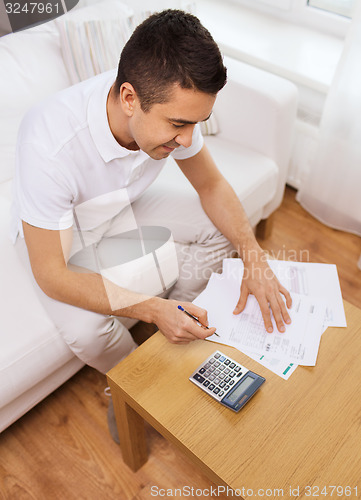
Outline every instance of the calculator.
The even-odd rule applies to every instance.
[[[265,379],[219,351],[216,351],[203,362],[188,379],[222,404],[237,412],[245,405],[265,381]]]

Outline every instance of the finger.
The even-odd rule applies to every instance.
[[[244,309],[246,305],[249,293],[248,287],[243,283],[242,282],[240,293],[240,297],[236,306],[233,312],[233,314],[237,314],[241,313]]]
[[[288,290],[282,286],[279,288],[280,294],[281,292],[284,296],[286,300],[286,304],[289,309],[292,307],[292,298]]]
[[[284,333],[285,331],[285,325],[284,325],[282,313],[280,305],[276,297],[275,297],[270,300],[270,304],[273,315],[277,328],[279,332]]]
[[[168,341],[172,344],[182,345],[186,345],[190,343],[192,341],[190,340],[180,340],[176,338],[175,339],[171,338],[173,339],[168,339]]]
[[[173,343],[178,343],[182,341],[190,342],[191,341],[195,340],[196,338],[192,333],[181,327],[177,327],[176,329],[172,328],[170,332],[165,330],[164,332],[160,330],[169,341]]]
[[[281,296],[279,294],[278,296],[278,300],[281,311],[281,312],[283,319],[286,324],[290,324],[291,323],[291,319],[286,307],[285,303]],[[287,301],[287,298],[286,299]]]
[[[179,321],[177,327],[173,327],[171,331],[171,335],[169,335],[170,339],[175,343],[179,343],[183,341],[188,342],[194,341],[197,337],[192,333],[192,325],[195,321],[188,317],[184,317],[186,318],[181,318],[181,321]]]
[[[215,327],[205,329],[204,327],[200,326],[193,320],[192,319],[193,324],[191,327],[190,332],[195,338],[202,339],[204,340],[215,333],[216,329]]]
[[[196,312],[195,316],[198,317],[200,323],[206,327],[209,327],[208,314],[206,310],[201,308],[197,308],[198,310],[198,312]]]
[[[204,339],[214,334],[216,330],[214,327],[210,328],[206,328],[198,323],[197,321],[187,316],[185,316],[182,321],[179,325],[179,329],[176,335],[180,340],[181,338],[189,340]]]
[[[166,338],[170,343],[175,344],[180,344],[182,343],[187,344],[196,339],[194,336],[188,333],[184,334],[181,329],[178,328],[175,332],[173,328],[170,333],[169,331],[160,329],[160,331]]]
[[[192,303],[185,303],[184,308],[189,312],[199,319],[200,323],[205,326],[209,326],[207,310],[197,306]]]
[[[273,331],[273,326],[271,318],[271,314],[268,302],[265,297],[265,296],[261,298],[256,296],[257,301],[258,301],[266,330],[270,333],[274,332]]]

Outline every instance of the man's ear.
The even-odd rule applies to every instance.
[[[137,95],[135,90],[133,86],[128,82],[124,82],[120,88],[119,98],[122,108],[128,117],[133,116],[134,109],[137,99]]]

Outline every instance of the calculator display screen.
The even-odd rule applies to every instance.
[[[246,389],[248,389],[253,382],[254,382],[254,377],[253,379],[250,375],[243,380],[240,384],[227,398],[228,402],[235,403]]]

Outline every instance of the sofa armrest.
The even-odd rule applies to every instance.
[[[279,169],[279,175],[276,193],[271,202],[264,208],[262,218],[267,218],[280,204],[282,200],[290,157],[296,116],[298,93],[296,86],[287,80],[234,59],[225,56],[224,60],[228,71],[228,82],[224,89],[219,93],[215,106],[215,114],[219,127],[219,135],[223,138],[242,145],[260,153],[274,161]]]

